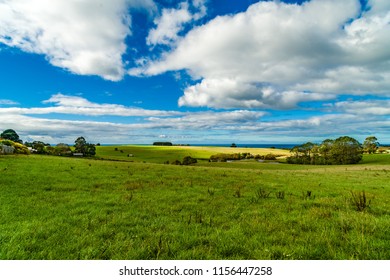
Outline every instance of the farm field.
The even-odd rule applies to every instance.
[[[271,154],[282,156],[286,156],[290,155],[289,150],[261,148],[241,148],[219,147],[195,146],[153,146],[131,145],[125,145],[121,146],[97,146],[97,156],[105,159],[140,162],[159,163],[163,163],[167,161],[181,160],[186,156],[190,156],[198,159],[198,160],[207,162],[211,155],[214,155],[220,153],[244,153],[249,152],[255,155],[256,154],[262,155]],[[133,155],[130,157],[127,155]]]
[[[209,163],[206,158],[227,148],[175,147],[110,146],[97,148],[97,157],[110,160],[102,160],[32,155],[26,156],[0,156],[0,259],[145,259],[291,259],[295,260],[340,259],[390,259],[390,155],[365,155],[361,164],[338,166],[308,166],[267,163],[261,163],[251,160],[226,163]],[[199,159],[198,163],[190,166],[182,166],[161,164],[168,160],[182,159],[186,154]],[[249,149],[254,154],[267,154],[271,151]],[[273,150],[274,154],[283,155],[284,150]]]

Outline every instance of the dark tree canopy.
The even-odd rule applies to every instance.
[[[158,146],[172,146],[174,145],[170,142],[154,142],[153,145]]]
[[[1,138],[9,140],[20,143],[23,142],[20,139],[18,134],[12,129],[7,129],[2,132],[0,136]]]

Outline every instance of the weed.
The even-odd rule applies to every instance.
[[[352,198],[351,201],[352,201],[352,205],[355,206],[356,210],[360,212],[365,211],[370,205],[370,200],[367,200],[367,197],[365,192],[364,190],[361,192],[355,192],[351,191]]]
[[[260,188],[256,191],[256,197],[259,199],[264,199],[269,197],[271,193],[271,192],[264,190],[266,189]]]
[[[314,196],[312,191],[306,191],[306,193],[303,193],[302,197],[304,200],[309,199],[307,200],[315,199],[315,194]]]
[[[129,192],[131,193],[125,195],[124,198],[126,201],[131,202],[132,201],[134,196],[133,192]]]
[[[212,196],[215,194],[215,190],[212,188],[208,187],[208,193],[211,197]]]
[[[279,199],[284,199],[285,197],[285,192],[283,191],[280,191],[276,192],[276,198]]]
[[[163,242],[163,238],[162,235],[160,235],[156,244],[154,245],[149,245],[148,259],[159,259],[162,254],[167,252],[168,254],[170,250],[168,241]]]
[[[236,188],[235,192],[233,196],[237,198],[240,198],[242,195],[241,191],[241,187],[237,187],[237,190]]]

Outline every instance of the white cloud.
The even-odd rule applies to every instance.
[[[292,109],[302,102],[309,101],[317,101],[333,99],[336,95],[317,93],[309,93],[294,91],[279,91],[270,85],[264,84],[259,84],[240,82],[235,79],[204,79],[203,81],[193,86],[187,87],[184,92],[184,96],[179,99],[179,106],[193,106],[221,108],[260,108],[265,109],[269,108],[286,109]]]
[[[147,44],[152,46],[160,44],[169,45],[177,41],[178,37],[178,33],[183,29],[185,23],[187,23],[192,20],[192,16],[189,11],[188,3],[184,2],[180,4],[180,9],[163,9],[161,17],[157,18],[154,22],[157,26],[157,27],[151,30],[147,38]]]
[[[193,0],[190,6],[189,2],[180,2],[178,9],[171,8],[162,10],[162,15],[154,20],[156,27],[150,30],[149,34],[146,40],[148,45],[152,46],[161,45],[174,45],[180,38],[179,33],[184,30],[185,25],[191,22],[196,21],[204,17],[207,13],[206,0]],[[192,7],[195,12],[190,11]]]
[[[203,112],[187,113],[183,116],[172,117],[164,118],[160,118],[152,117],[147,119],[152,123],[165,123],[166,127],[167,128],[185,130],[201,129],[216,130],[222,130],[226,128],[226,126],[237,125],[239,126],[243,124],[255,123],[259,121],[261,117],[267,113],[255,111],[241,110],[236,110],[234,111],[219,112],[207,111]]]
[[[0,43],[19,48],[23,51],[45,55],[47,59],[51,64],[68,70],[76,74],[87,75],[98,75],[108,80],[116,81],[122,79],[125,73],[122,56],[126,51],[125,38],[131,34],[131,19],[128,13],[129,7],[150,9],[155,7],[152,0],[143,1],[135,0],[85,0],[81,1],[73,0],[1,0],[0,5]]]
[[[194,19],[197,20],[202,18],[207,15],[207,8],[206,3],[207,5],[208,0],[193,0],[192,3],[192,4],[196,10],[197,8],[197,13],[194,14]]]
[[[150,110],[133,107],[128,107],[117,104],[100,104],[92,102],[84,98],[77,96],[71,96],[58,93],[47,100],[43,101],[44,104],[54,104],[55,106],[44,107],[26,108],[14,107],[0,108],[0,114],[50,114],[54,113],[91,116],[119,116],[123,117],[136,116],[144,117],[153,116],[164,116],[181,115],[182,113],[174,111]]]
[[[362,115],[385,116],[390,116],[390,100],[368,100],[364,101],[348,101],[338,102],[329,108],[333,109],[333,108],[337,110],[345,113]]]
[[[0,99],[0,105],[16,105],[20,103],[11,100],[5,99]]]
[[[150,61],[128,72],[135,75],[156,75],[169,71],[187,70],[191,77],[202,80],[194,85],[187,87],[179,101],[181,106],[207,106],[219,108],[291,108],[304,101],[330,99],[339,94],[382,94],[390,92],[390,8],[387,0],[373,0],[369,2],[370,10],[361,12],[360,2],[356,0],[311,0],[301,5],[284,3],[279,1],[262,1],[251,6],[243,13],[218,17],[204,25],[195,28],[179,41],[176,48],[162,54],[160,60]],[[271,95],[265,94],[266,89],[271,89]]]

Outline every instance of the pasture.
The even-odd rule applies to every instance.
[[[97,148],[97,157],[110,160],[103,160],[32,155],[26,156],[0,156],[0,259],[147,259],[294,259],[390,259],[390,155],[366,155],[361,164],[344,166],[306,166],[255,162],[251,160],[227,163],[209,163],[206,159],[212,154],[219,153],[222,148],[117,146],[117,150],[113,146]],[[198,164],[187,166],[161,164],[167,160],[181,159],[187,155],[200,159]],[[283,150],[273,150],[275,154],[282,154]],[[258,150],[252,154],[271,152]]]

